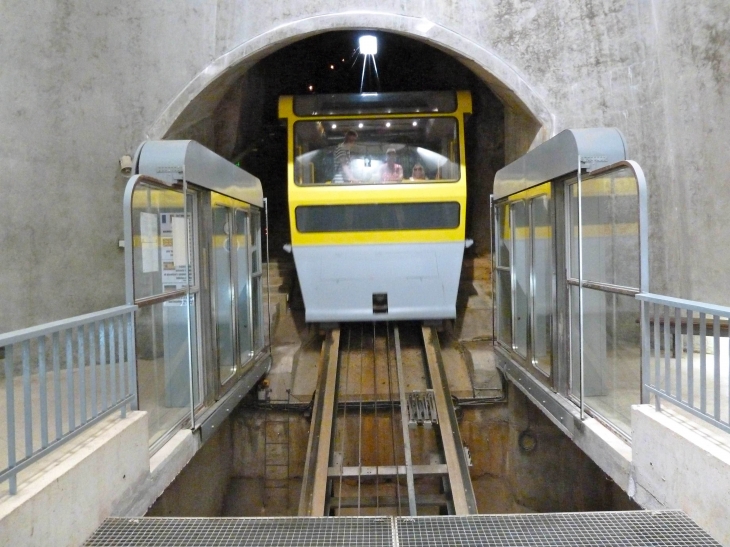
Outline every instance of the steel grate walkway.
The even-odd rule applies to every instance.
[[[567,513],[423,517],[338,517],[222,518],[108,518],[84,545],[88,547],[230,547],[234,546],[295,547],[363,546],[368,547],[450,546],[539,547],[618,547],[721,546],[680,511],[628,511],[622,512]]]

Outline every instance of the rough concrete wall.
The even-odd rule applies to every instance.
[[[170,516],[213,517],[221,515],[227,486],[232,474],[232,454],[233,450],[231,420],[227,419],[220,425],[217,433],[207,441],[147,512],[146,516]]]
[[[10,0],[3,2],[0,23],[0,51],[4,52],[0,69],[0,87],[3,97],[0,107],[0,164],[2,168],[0,206],[0,333],[124,303],[124,254],[117,244],[122,235],[121,199],[126,180],[119,175],[118,158],[131,153],[144,137],[146,129],[181,88],[212,59],[214,36],[210,7],[181,10],[179,5],[140,2],[111,3],[39,0],[28,2]]]
[[[508,403],[464,410],[460,425],[461,434],[471,453],[473,464],[471,472],[480,513],[550,512],[638,509],[637,505],[600,470],[598,466],[555,426],[514,386],[508,382]],[[520,435],[527,430],[534,441],[534,448],[525,451],[520,445]]]
[[[728,151],[730,140],[730,3],[723,0],[705,0],[694,4],[677,1],[651,2],[651,22],[655,29],[653,48],[658,60],[658,95],[655,99],[664,103],[664,116],[653,126],[645,112],[642,117],[645,134],[653,133],[655,145],[649,151],[657,157],[653,181],[652,220],[662,234],[658,259],[663,263],[654,267],[667,272],[667,288],[672,295],[729,305],[730,299],[726,284],[730,255],[721,250],[728,237],[726,217],[730,208],[730,155]]]
[[[527,96],[555,122],[551,130],[588,125],[616,125],[627,135],[633,154],[647,172],[651,197],[653,290],[699,299],[729,303],[723,287],[729,254],[716,252],[717,242],[725,241],[723,214],[730,203],[728,137],[730,132],[728,27],[730,4],[722,0],[705,0],[690,5],[680,0],[601,0],[544,2],[531,0],[400,1],[336,0],[303,3],[295,1],[206,0],[192,4],[129,2],[111,5],[78,0],[21,2],[8,0],[0,24],[0,45],[4,54],[0,77],[4,99],[0,105],[0,160],[4,166],[0,207],[0,249],[3,265],[0,275],[0,332],[122,303],[123,261],[116,243],[122,233],[121,202],[124,180],[118,176],[117,158],[133,149],[149,131],[154,136],[170,127],[179,111],[166,105],[186,104],[210,82],[221,86],[204,101],[211,112],[226,92],[226,67],[231,58],[251,59],[311,33],[340,28],[371,27],[403,32],[441,47],[462,51],[461,61],[475,69],[492,62],[495,73],[479,72],[505,101]],[[508,159],[531,140],[508,134],[518,117],[507,112],[506,137]],[[189,124],[204,123],[206,108],[190,111]]]

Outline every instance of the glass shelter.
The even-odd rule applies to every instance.
[[[645,179],[639,164],[627,159],[625,139],[617,129],[566,130],[498,172],[495,179],[493,207],[496,250],[494,270],[495,318],[495,343],[502,369],[546,411],[565,432],[573,426],[572,414],[580,421],[588,412],[628,439],[630,435],[630,405],[642,402],[641,375],[641,307],[635,296],[648,290],[647,201]]]
[[[259,180],[193,141],[148,141],[139,146],[134,163],[136,173],[128,182],[124,203],[127,302],[138,305],[135,329],[136,336],[139,409],[149,412],[150,444],[153,451],[181,427],[200,428],[205,438],[235,405],[223,403],[248,391],[270,366],[270,353],[265,344],[262,274],[261,210],[265,202]]]

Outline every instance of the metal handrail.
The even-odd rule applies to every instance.
[[[61,445],[119,409],[122,419],[126,416],[127,404],[133,410],[137,410],[137,392],[134,317],[137,305],[126,305],[0,335],[0,360],[5,361],[0,376],[4,373],[7,435],[7,466],[0,471],[0,482],[8,480],[10,494],[17,494],[17,474]],[[16,433],[22,429],[24,436],[24,455],[18,459]],[[22,392],[22,412],[16,412],[16,379],[19,385],[17,391]],[[55,427],[49,433],[49,421]]]
[[[730,308],[648,293],[642,293],[635,295],[642,305],[642,389],[654,395],[657,409],[661,410],[661,400],[666,401],[678,407],[724,431],[730,433],[730,392],[722,393],[723,376],[730,376],[730,363],[720,361],[720,337],[728,337],[730,324]],[[707,340],[709,334],[713,341],[712,363],[708,363]],[[699,361],[695,361],[694,336],[699,336]],[[683,336],[687,337],[687,359],[683,360]]]

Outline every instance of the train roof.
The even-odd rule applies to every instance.
[[[625,139],[617,128],[588,128],[584,129],[567,129],[535,148],[497,172],[495,176],[493,195],[495,200],[577,171],[579,159],[581,168],[591,171],[628,159],[628,151]]]
[[[263,208],[263,194],[261,180],[193,140],[154,140],[142,142],[135,155],[135,174],[147,175],[159,179],[172,185],[182,180],[183,174],[188,182],[230,197]]]

